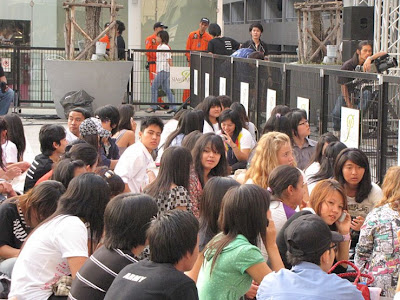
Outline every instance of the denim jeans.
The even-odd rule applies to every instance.
[[[1,89],[0,92],[0,115],[5,115],[7,114],[11,103],[13,102],[14,98],[14,91],[10,88],[4,93],[2,93]]]
[[[0,272],[6,274],[10,279],[11,277],[12,271],[14,266],[17,259],[16,257],[14,258],[10,258],[3,260],[5,261],[0,262]]]
[[[168,102],[173,103],[175,103],[175,98],[171,91],[170,86],[170,72],[163,71],[159,71],[161,72],[158,72],[151,86],[151,102],[153,103],[157,103],[158,94],[158,90],[161,86],[161,88],[166,94],[168,98]],[[157,106],[153,105],[152,108],[157,110]]]
[[[332,111],[333,128],[335,131],[339,131],[341,127],[341,108],[342,106],[346,107],[346,103],[344,98],[343,96],[339,96]],[[358,109],[362,109],[362,112],[365,112],[369,106],[372,100],[372,92],[368,90],[364,90],[363,92],[362,101],[358,101],[357,108]]]

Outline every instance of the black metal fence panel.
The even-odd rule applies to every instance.
[[[248,84],[249,93],[248,102],[248,113],[251,121],[256,124],[260,133],[268,117],[266,112],[267,92],[269,88],[276,92],[276,105],[283,104],[293,107],[297,107],[298,96],[309,99],[309,120],[311,128],[311,137],[316,139],[326,131],[336,132],[338,124],[340,129],[341,118],[334,113],[335,106],[340,109],[343,100],[339,78],[347,78],[354,86],[353,106],[360,109],[360,124],[359,149],[363,150],[369,158],[372,179],[376,182],[382,182],[384,176],[390,166],[398,165],[399,146],[400,86],[400,78],[381,74],[341,71],[339,66],[306,66],[228,57],[224,57],[203,53],[191,53],[191,75],[198,73],[197,88],[197,94],[193,93],[195,80],[191,79],[191,99],[197,103],[201,102],[204,97],[204,88],[202,79],[206,70],[210,72],[210,86],[214,95],[220,95],[221,77],[225,78],[222,83],[226,86],[226,94],[231,97],[233,101],[241,101],[241,85]]]

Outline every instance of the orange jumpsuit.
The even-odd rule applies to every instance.
[[[209,42],[212,38],[212,36],[207,32],[206,32],[202,35],[201,36],[200,31],[198,28],[198,30],[191,32],[188,37],[186,45],[186,50],[199,51],[207,51]],[[190,90],[184,90],[183,94],[182,101],[185,101],[190,95]],[[190,66],[190,52],[187,52],[186,55],[188,61]]]
[[[149,63],[149,77],[151,86],[156,75],[156,52],[146,52],[147,60]],[[156,41],[156,34],[153,34],[145,39],[145,46],[146,50],[157,50],[157,46],[159,45]],[[157,100],[159,103],[163,102],[160,96]]]
[[[107,44],[106,49],[110,49],[110,41],[108,36],[106,35],[98,40],[100,41],[98,42],[102,42]]]
[[[154,63],[149,64],[149,75],[150,83],[152,84],[156,74],[156,52],[146,52],[147,60],[148,62],[152,62]],[[156,34],[154,34],[146,38],[145,42],[145,46],[146,50],[157,50],[157,46],[159,45],[156,41]]]

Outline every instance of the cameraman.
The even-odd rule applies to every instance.
[[[353,109],[353,104],[351,100],[353,99],[358,109],[362,109],[364,112],[368,107],[368,105],[372,99],[371,91],[367,90],[363,91],[362,101],[359,101],[360,95],[355,94],[356,87],[361,83],[354,82],[352,78],[343,77],[339,77],[338,82],[341,86],[341,95],[338,99],[332,112],[334,131],[339,131],[341,124],[341,107],[346,106]],[[356,71],[356,69],[362,70],[368,73],[371,69],[371,63],[376,59],[386,54],[386,52],[380,52],[372,55],[372,43],[369,41],[362,41],[358,44],[357,49],[352,58],[345,62],[340,70],[352,71]]]
[[[6,115],[8,112],[11,102],[13,102],[14,96],[14,91],[10,88],[9,88],[7,84],[7,80],[5,76],[4,71],[1,65],[0,66],[0,80],[1,84],[0,93],[0,115]]]

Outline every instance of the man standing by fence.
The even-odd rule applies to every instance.
[[[11,102],[13,102],[14,96],[14,91],[10,88],[8,87],[7,83],[7,79],[6,79],[3,67],[0,64],[0,82],[1,86],[0,93],[0,115],[6,115],[8,112]]]
[[[200,19],[199,29],[190,33],[188,37],[186,46],[186,50],[189,50],[186,54],[187,59],[190,66],[190,51],[207,51],[209,41],[211,41],[213,37],[207,32],[206,31],[210,23],[209,19],[205,17]],[[184,102],[190,95],[190,90],[184,90],[183,95],[182,101]]]
[[[168,26],[166,26],[161,22],[156,22],[153,27],[154,31],[152,35],[148,36],[145,41],[145,46],[146,50],[157,50],[157,46],[159,45],[156,40],[157,34],[158,32],[163,31],[163,30],[168,28]],[[146,52],[147,59],[147,63],[146,68],[149,72],[149,75],[150,85],[152,85],[154,79],[156,74],[156,52]],[[159,97],[157,101],[159,102],[163,102],[160,97]]]

